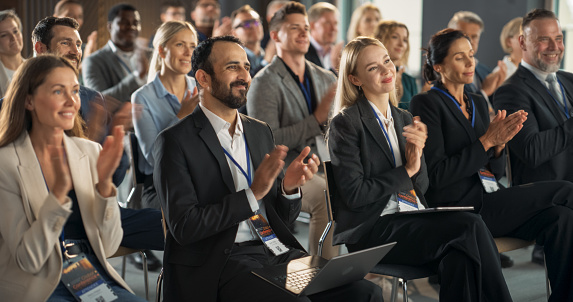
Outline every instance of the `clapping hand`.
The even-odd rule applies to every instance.
[[[490,124],[485,134],[479,138],[486,151],[493,147],[499,146],[496,151],[503,149],[504,145],[510,140],[523,128],[523,124],[527,118],[527,112],[520,110],[508,116],[505,110],[498,111],[497,115]]]
[[[296,159],[292,161],[292,162],[287,169],[283,181],[283,188],[286,194],[294,194],[297,188],[302,186],[316,174],[318,170],[318,166],[320,162],[319,158],[314,154],[308,160],[305,165],[304,160],[309,154],[311,149],[307,145],[302,151]]]
[[[120,162],[123,152],[123,140],[124,134],[123,126],[120,125],[113,128],[112,135],[107,137],[104,143],[97,162],[98,182],[96,187],[100,195],[105,198],[111,196],[113,192],[113,188],[112,177]]]
[[[422,123],[420,118],[417,116],[413,118],[413,123],[404,127],[403,135],[406,139],[405,153],[406,157],[406,163],[405,167],[407,172],[410,177],[414,176],[419,170],[421,166],[421,158],[423,153],[423,149],[427,138],[427,126],[423,123]]]
[[[51,189],[52,193],[58,200],[61,204],[65,203],[68,194],[72,187],[72,182],[69,169],[64,154],[64,150],[62,146],[49,146],[48,150],[55,177],[55,181]]]

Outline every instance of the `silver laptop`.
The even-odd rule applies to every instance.
[[[395,246],[396,242],[390,243],[348,254],[341,255],[328,260],[318,256],[309,256],[296,259],[284,264],[253,270],[252,273],[272,284],[296,296],[310,295],[363,279],[366,274]]]

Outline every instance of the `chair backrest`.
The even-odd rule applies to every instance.
[[[129,135],[130,141],[131,161],[133,181],[133,185],[135,186],[139,184],[143,184],[145,179],[145,175],[139,171],[139,147],[138,140],[134,132],[131,132]]]
[[[332,201],[334,197],[336,190],[336,186],[334,181],[332,169],[332,165],[330,161],[323,162],[324,170],[324,174],[326,181],[325,199],[327,211],[328,223],[325,228],[319,240],[318,245],[318,255],[321,256],[322,254],[322,250],[324,242],[330,231],[334,222],[332,206]]]
[[[506,144],[505,148],[506,156],[506,164],[505,171],[508,182],[508,187],[510,187],[513,185],[512,182],[513,181],[512,176],[512,172],[510,159],[509,148],[507,144]]]

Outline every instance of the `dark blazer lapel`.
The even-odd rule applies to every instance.
[[[568,101],[568,106],[573,103],[573,82],[568,81],[568,79],[566,77],[562,76],[560,71],[557,72],[557,77],[561,82],[563,86],[564,91]],[[568,109],[571,111],[571,108]]]
[[[476,138],[474,130],[472,127],[471,123],[460,110],[458,106],[448,97],[442,93],[437,91],[434,91],[435,94],[437,94],[445,105],[450,111],[452,115],[460,124],[466,132],[473,142]],[[477,115],[477,109],[476,112]],[[474,102],[475,104],[475,99]],[[477,121],[477,116],[476,119]]]
[[[376,142],[383,151],[383,152],[391,164],[394,165],[394,161],[388,144],[386,139],[370,105],[366,99],[363,97],[357,100],[358,108],[360,113],[361,119],[364,125],[368,130],[374,138]]]
[[[241,113],[240,115],[243,126],[243,129],[246,140],[253,165],[252,170],[253,176],[256,169],[260,164],[265,154],[270,152],[272,150],[264,150],[261,148],[262,144],[256,143],[260,136],[256,132],[256,128],[251,126],[251,121],[243,115]]]
[[[530,87],[534,91],[538,94],[538,97],[533,99],[540,99],[545,103],[545,107],[549,108],[549,109],[558,121],[563,122],[566,120],[566,117],[562,110],[559,108],[555,101],[552,97],[548,92],[546,87],[535,77],[535,75],[520,64],[516,73],[523,79],[524,83]]]
[[[394,123],[394,127],[396,132],[399,145],[400,155],[403,163],[405,163],[405,139],[403,136],[403,130],[404,126],[406,126],[400,112],[393,106],[391,106],[391,110],[393,118]]]
[[[208,119],[199,106],[198,105],[193,113],[193,117],[195,122],[195,127],[200,128],[199,135],[202,139],[213,155],[216,159],[219,165],[219,168],[225,184],[231,192],[235,192],[236,190],[231,172],[225,155],[222,147],[213,128]]]

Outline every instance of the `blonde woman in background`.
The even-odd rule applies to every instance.
[[[359,7],[353,12],[347,34],[346,40],[350,41],[359,36],[368,36],[373,37],[376,26],[382,18],[381,13],[377,6],[371,3],[365,3]]]
[[[521,29],[522,17],[516,17],[503,26],[500,36],[500,42],[502,47],[504,51],[508,55],[505,55],[502,61],[507,67],[506,78],[507,79],[516,71],[522,59],[522,51],[519,42],[520,31]],[[500,68],[496,66],[493,72],[497,72]]]
[[[17,68],[22,64],[24,60],[21,54],[23,48],[22,33],[22,26],[20,18],[15,14],[14,10],[5,10],[0,12],[0,99],[6,94],[8,86]]]
[[[144,207],[160,209],[160,205],[153,184],[153,162],[152,153],[155,140],[159,132],[193,112],[198,102],[195,91],[196,81],[191,77],[187,76],[191,69],[191,59],[193,51],[197,45],[197,32],[190,23],[181,21],[168,21],[161,25],[157,31],[153,41],[154,50],[150,65],[147,84],[138,89],[132,96],[132,103],[137,105],[142,112],[140,117],[136,117],[135,112],[133,121],[136,135],[139,143],[140,162],[137,168],[145,175],[144,190],[142,198],[142,203]]]
[[[386,47],[391,60],[392,60],[397,69],[396,76],[396,89],[397,99],[399,100],[398,107],[404,109],[408,110],[411,98],[418,93],[418,89],[416,79],[405,72],[407,67],[410,49],[409,36],[409,31],[405,24],[391,20],[383,20],[378,23],[374,33],[375,38],[382,42]]]

